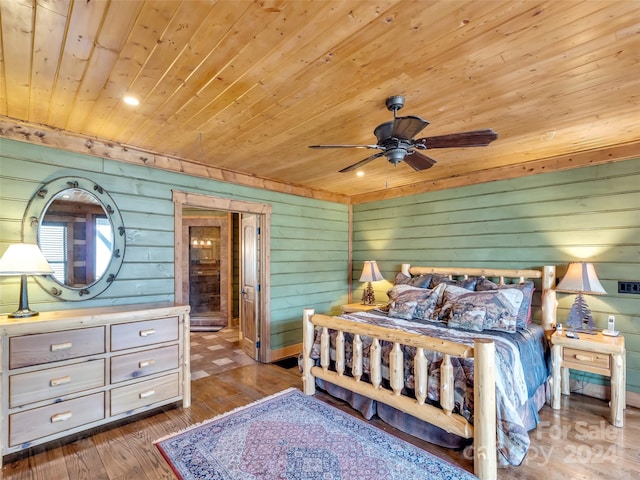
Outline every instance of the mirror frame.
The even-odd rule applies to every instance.
[[[65,190],[72,189],[78,189],[85,190],[96,198],[104,210],[112,226],[114,246],[111,259],[101,278],[92,284],[81,287],[72,287],[61,283],[51,275],[33,276],[38,284],[53,297],[67,301],[81,301],[94,298],[106,290],[114,281],[123,263],[126,242],[124,224],[120,213],[115,203],[111,197],[101,186],[90,180],[79,177],[61,177],[45,183],[36,191],[26,208],[22,226],[22,235],[24,243],[34,243],[39,245],[38,236],[39,227],[48,208],[58,194]]]

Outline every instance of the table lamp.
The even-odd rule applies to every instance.
[[[32,317],[40,313],[29,309],[27,287],[27,275],[41,275],[52,274],[53,271],[43,254],[37,245],[20,243],[21,244],[11,244],[0,259],[0,275],[6,276],[11,275],[21,275],[20,298],[19,310],[7,315],[11,318],[21,318]]]
[[[361,282],[367,282],[367,286],[364,288],[362,296],[362,305],[375,305],[375,297],[371,282],[382,280],[384,279],[379,270],[376,261],[373,261],[365,261],[364,264],[362,273],[359,280]]]
[[[556,287],[556,291],[570,293],[577,293],[576,299],[570,310],[566,323],[567,327],[573,330],[588,333],[593,333],[595,326],[590,310],[583,297],[583,294],[594,295],[602,295],[606,293],[599,280],[595,272],[593,264],[584,262],[574,262],[569,264],[567,271],[562,279]]]

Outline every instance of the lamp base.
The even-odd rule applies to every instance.
[[[376,304],[375,297],[371,282],[368,282],[367,286],[364,288],[361,301],[362,305],[366,305],[371,306]]]
[[[575,301],[570,310],[567,318],[566,325],[571,331],[575,332],[592,334],[596,334],[594,321],[590,310],[587,305],[582,293],[578,293],[576,297]]]
[[[8,315],[9,318],[27,318],[38,315],[40,314],[38,312],[34,311],[29,308],[27,284],[27,278],[26,274],[22,274],[21,277],[20,294],[19,309]]]
[[[39,315],[39,312],[27,308],[25,309],[21,309],[9,314],[8,315],[9,318],[26,318],[35,316]]]

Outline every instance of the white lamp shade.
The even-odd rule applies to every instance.
[[[53,270],[37,245],[20,243],[22,244],[11,244],[0,259],[0,275],[37,275],[52,274]]]
[[[593,264],[582,262],[569,263],[567,271],[562,279],[556,287],[556,291],[571,293],[581,293],[593,295],[601,295],[606,293],[597,276]]]
[[[384,279],[378,268],[376,261],[365,261],[364,264],[362,274],[359,280],[361,282],[370,282],[382,280]]]

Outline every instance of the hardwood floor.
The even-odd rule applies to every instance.
[[[102,431],[88,434],[67,444],[53,444],[49,449],[33,448],[30,455],[15,459],[2,468],[2,479],[83,480],[144,480],[175,479],[174,475],[151,442],[166,435],[289,387],[301,388],[301,380],[296,368],[287,369],[274,365],[251,364],[193,381],[193,404],[189,409],[173,408]],[[542,422],[537,430],[530,432],[532,442],[529,454],[522,466],[499,469],[499,479],[609,479],[622,480],[640,477],[640,411],[633,408],[625,410],[625,429],[615,428],[604,420],[609,411],[606,402],[575,394],[569,398],[563,397],[562,410],[554,411],[545,405],[540,414]],[[374,420],[379,427],[467,470],[472,471],[472,462],[461,452],[444,449],[413,438]],[[317,397],[346,411],[351,411],[349,407],[319,391]]]

